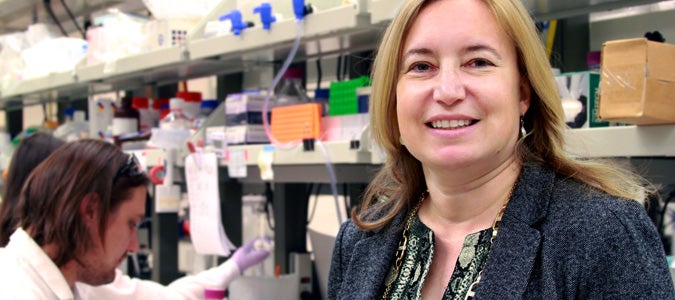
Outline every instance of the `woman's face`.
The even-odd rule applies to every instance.
[[[444,0],[432,2],[421,10],[404,41],[400,65],[399,80],[396,87],[397,103],[397,113],[402,141],[411,154],[421,161],[425,168],[459,171],[468,167],[481,171],[490,171],[514,156],[515,143],[518,138],[520,122],[519,118],[529,107],[529,86],[520,76],[514,43],[502,30],[486,5],[481,0]]]

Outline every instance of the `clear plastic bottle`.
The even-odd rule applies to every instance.
[[[280,83],[280,87],[277,93],[277,105],[290,105],[311,102],[311,100],[308,96],[302,84],[303,72],[301,68],[288,68],[284,74]]]
[[[187,119],[193,119],[199,114],[200,108],[200,104],[202,100],[202,96],[200,92],[179,92],[176,94],[176,98],[180,98],[184,101],[183,108],[183,113]]]
[[[211,114],[217,107],[220,103],[216,100],[203,100],[201,103],[200,108],[200,112],[195,118],[193,124],[193,128],[194,130],[198,130],[203,124],[203,123]]]
[[[184,107],[184,103],[183,99],[177,98],[171,98],[169,103],[170,111],[165,117],[161,119],[159,124],[161,129],[182,129],[189,130],[192,125],[190,120],[184,115],[183,111]]]
[[[77,111],[72,108],[68,108],[64,110],[65,119],[64,123],[59,126],[54,132],[54,136],[68,142],[77,140],[89,137],[89,124],[85,120],[85,115],[84,111]]]
[[[167,114],[168,114],[169,108],[169,98],[156,98],[152,100],[152,107],[151,114],[153,121],[154,124],[156,124],[155,128],[159,125],[159,121]]]

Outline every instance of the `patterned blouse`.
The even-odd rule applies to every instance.
[[[434,252],[434,236],[432,231],[420,221],[416,214],[410,226],[407,248],[397,277],[393,282],[387,299],[421,299],[422,286],[430,268]],[[478,232],[467,235],[465,239],[453,273],[444,293],[443,300],[456,299],[464,299],[465,295],[479,272],[485,266],[491,246],[490,240],[492,232],[492,227]],[[385,282],[389,282],[393,269],[393,265]]]

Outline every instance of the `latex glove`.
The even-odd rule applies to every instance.
[[[255,238],[250,240],[241,247],[235,251],[231,258],[235,262],[239,269],[242,274],[246,269],[259,263],[266,259],[270,253],[267,249],[256,249],[256,243],[263,243],[267,244],[270,241],[266,238]]]

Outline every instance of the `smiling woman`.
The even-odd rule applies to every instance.
[[[662,247],[653,225],[637,200],[646,197],[645,181],[628,171],[610,164],[571,156],[564,151],[562,107],[550,66],[532,20],[519,0],[412,0],[404,2],[383,37],[372,72],[371,129],[373,138],[387,154],[387,161],[366,191],[362,207],[352,212],[352,219],[343,224],[337,236],[329,281],[329,299],[468,299],[475,297],[490,299],[635,298],[674,298],[675,294]]]

